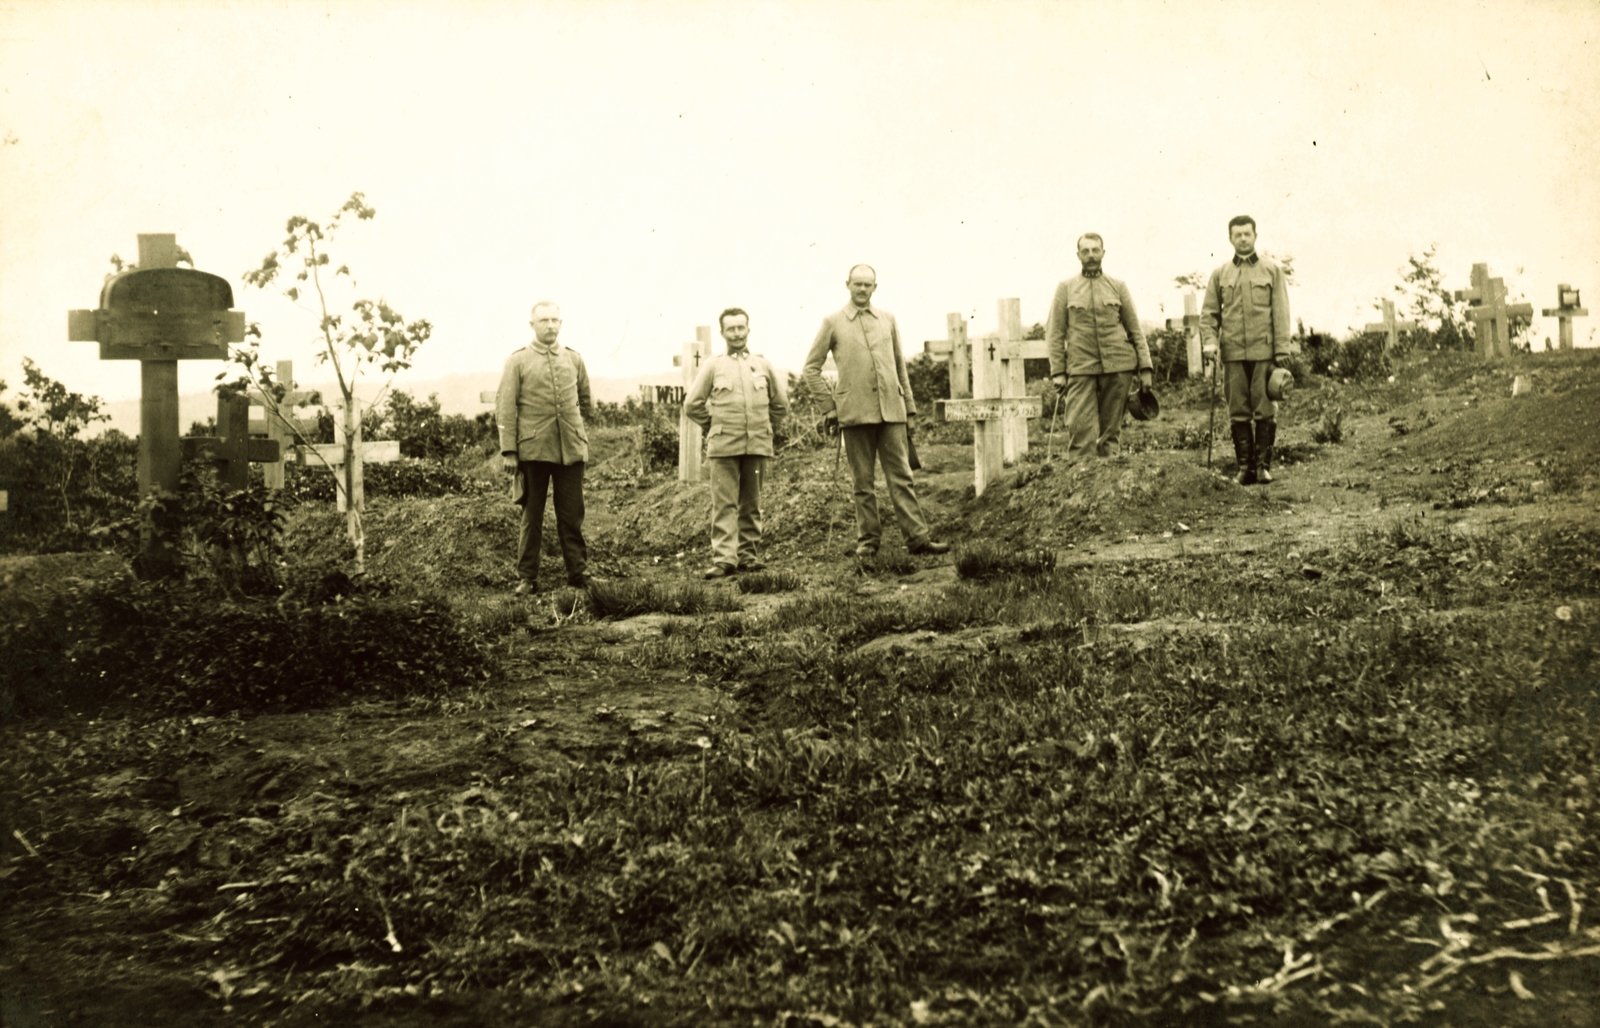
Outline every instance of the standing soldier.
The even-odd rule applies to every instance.
[[[1124,282],[1102,275],[1103,237],[1091,231],[1077,239],[1077,253],[1083,272],[1058,284],[1050,311],[1046,336],[1052,379],[1059,394],[1065,398],[1069,462],[1087,457],[1092,446],[1097,457],[1117,457],[1121,430],[1135,368],[1145,391],[1152,387],[1153,365],[1131,296]]]
[[[712,499],[711,545],[713,565],[703,576],[708,579],[726,578],[738,571],[756,571],[765,566],[758,560],[757,547],[761,538],[761,486],[773,449],[779,423],[789,410],[784,386],[767,359],[748,352],[748,314],[739,308],[728,308],[719,315],[719,327],[727,346],[726,355],[712,357],[701,369],[685,399],[685,416],[707,433]]]
[[[582,588],[591,582],[586,573],[586,546],[582,532],[584,513],[583,481],[588,442],[585,423],[591,415],[591,392],[583,358],[556,342],[562,324],[560,307],[543,300],[532,307],[530,323],[536,333],[534,341],[507,359],[497,394],[496,417],[504,467],[514,474],[512,497],[524,507],[518,542],[517,569],[520,581],[515,590],[519,596],[537,591],[543,516],[547,492],[553,484],[555,518],[569,585]]]
[[[914,488],[909,460],[908,421],[916,412],[894,316],[870,304],[877,283],[874,269],[864,264],[850,268],[846,283],[852,302],[824,319],[805,361],[804,378],[808,394],[822,399],[830,433],[842,431],[844,447],[852,475],[858,535],[855,555],[866,562],[876,557],[881,539],[881,524],[874,486],[875,463],[882,465],[889,497],[909,552],[916,554],[941,554],[949,551],[949,543],[932,540]],[[837,388],[830,389],[820,373],[830,351],[838,369]]]
[[[1290,322],[1286,279],[1282,266],[1255,253],[1256,227],[1253,217],[1240,214],[1227,223],[1235,255],[1211,274],[1206,290],[1200,325],[1204,344],[1217,350],[1224,370],[1224,386],[1241,485],[1272,482],[1271,467],[1275,437],[1275,406],[1268,394],[1268,376],[1289,356]]]

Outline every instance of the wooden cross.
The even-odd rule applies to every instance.
[[[1166,319],[1166,327],[1168,331],[1174,331],[1180,326],[1185,335],[1188,376],[1192,378],[1203,376],[1204,357],[1199,327],[1199,318],[1195,293],[1191,291],[1184,294],[1184,314],[1181,321],[1171,318]]]
[[[971,398],[971,355],[963,337],[962,346],[956,346],[951,339],[925,341],[924,352],[932,356],[934,360],[947,363],[949,379],[949,389],[951,398]]]
[[[245,313],[232,310],[233,294],[227,279],[193,269],[177,268],[180,252],[173,234],[140,234],[138,268],[107,277],[96,309],[68,311],[68,341],[98,341],[102,360],[139,360],[141,367],[141,387],[138,480],[141,498],[151,493],[177,493],[182,453],[179,440],[178,361],[192,359],[227,359],[228,343],[244,341]],[[177,568],[173,543],[148,520],[141,532],[141,550],[148,573],[164,576]]]
[[[1572,319],[1576,317],[1587,316],[1589,311],[1580,306],[1581,300],[1579,292],[1567,284],[1558,284],[1558,307],[1542,309],[1542,316],[1558,318],[1559,325],[1559,350],[1570,351],[1574,347]]]
[[[698,481],[709,476],[709,464],[704,463],[702,457],[702,439],[699,426],[688,420],[686,406],[680,412],[678,436],[679,440],[679,464],[678,477],[680,481]],[[696,326],[696,342],[684,343],[681,354],[674,358],[674,364],[681,367],[683,396],[687,395],[703,363],[712,355],[711,326]]]
[[[275,439],[253,439],[249,433],[249,398],[236,395],[219,395],[217,403],[217,437],[185,437],[181,440],[183,456],[187,458],[208,460],[218,465],[220,482],[231,489],[242,490],[249,486],[249,463],[260,463],[278,467],[281,481],[281,453],[279,441]]]
[[[1415,331],[1418,327],[1417,323],[1412,321],[1396,321],[1394,303],[1388,299],[1383,299],[1380,304],[1383,317],[1382,322],[1367,323],[1362,330],[1368,334],[1380,334],[1385,336],[1385,350],[1391,350],[1398,346],[1398,333]]]
[[[1004,342],[995,336],[974,340],[970,348],[973,358],[972,384],[974,397],[937,401],[936,419],[973,421],[974,469],[974,492],[980,497],[1001,474],[1005,464],[1004,425],[1019,423],[1025,427],[1028,418],[1042,416],[1042,400],[1038,397],[1007,395],[1011,387],[1006,378],[1005,360],[1012,359],[1019,369],[1024,346]],[[967,348],[967,322],[960,313],[950,313],[947,318],[950,341],[962,350]],[[1002,325],[1006,323],[1005,304],[1017,302],[1002,300]],[[1018,355],[1014,358],[1007,357],[1008,349]]]
[[[301,466],[319,465],[341,469],[343,473],[335,474],[336,492],[336,510],[343,512],[349,509],[349,496],[353,495],[356,510],[364,510],[364,492],[363,471],[365,463],[384,463],[397,461],[401,458],[399,441],[392,440],[363,443],[361,436],[360,401],[355,400],[353,460],[350,468],[343,468],[345,455],[345,419],[342,404],[338,405],[334,420],[335,443],[298,446],[295,451],[296,460]]]
[[[253,436],[264,436],[279,444],[282,452],[303,438],[315,436],[318,429],[316,418],[301,418],[294,416],[294,408],[315,401],[315,392],[298,390],[293,380],[292,361],[279,361],[276,365],[276,379],[286,390],[281,399],[267,396],[257,389],[252,389],[246,394],[251,405],[263,408],[263,415],[259,418],[251,417],[248,422],[249,433]],[[285,465],[282,460],[264,465],[264,484],[270,489],[283,489],[285,482]],[[221,416],[219,407],[219,431],[221,426]]]
[[[1472,288],[1455,292],[1457,301],[1469,301],[1474,304],[1465,313],[1477,326],[1477,352],[1482,358],[1491,360],[1502,356],[1509,357],[1511,350],[1510,335],[1511,319],[1520,316],[1532,318],[1531,304],[1509,304],[1505,302],[1507,291],[1502,278],[1489,278],[1487,264],[1474,264],[1471,273]]]

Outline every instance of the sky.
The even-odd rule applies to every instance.
[[[1253,214],[1262,250],[1295,257],[1291,312],[1312,328],[1340,333],[1369,321],[1412,255],[1434,244],[1447,286],[1464,289],[1477,261],[1540,311],[1569,282],[1600,307],[1600,5],[1588,0],[1045,2],[448,2],[0,1],[0,375],[14,399],[25,356],[74,389],[116,400],[139,395],[135,362],[99,362],[95,344],[66,342],[66,310],[94,307],[112,254],[134,258],[139,232],[173,232],[200,267],[234,283],[235,307],[262,325],[267,360],[293,359],[301,383],[317,383],[315,314],[240,279],[280,242],[291,214],[324,220],[358,189],[379,212],[338,237],[333,261],[351,266],[359,292],[433,324],[433,335],[397,384],[496,369],[529,338],[528,308],[545,298],[563,306],[563,338],[600,378],[657,373],[727,305],[750,311],[752,349],[797,372],[823,315],[847,303],[846,271],[860,261],[878,270],[877,304],[897,316],[908,357],[963,312],[977,335],[995,329],[997,299],[1019,297],[1025,325],[1043,319],[1056,282],[1077,272],[1074,240],[1085,230],[1104,235],[1106,273],[1125,280],[1144,320],[1183,313],[1176,275],[1209,270],[1228,256],[1227,219]],[[221,363],[190,361],[179,370],[183,392],[207,389]],[[1574,322],[1579,346],[1600,340],[1588,317]],[[1555,320],[1536,318],[1532,338],[1556,337]]]

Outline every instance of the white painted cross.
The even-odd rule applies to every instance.
[[[1020,369],[1020,351],[1015,343],[1003,344],[998,334],[974,340],[971,349],[973,397],[937,401],[936,416],[939,420],[963,420],[973,422],[974,468],[974,492],[979,496],[999,477],[1005,464],[1004,424],[1020,422],[1025,427],[1027,418],[1042,416],[1042,398],[1009,395],[1004,360],[1013,359]],[[965,348],[967,341],[967,323],[960,313],[952,313],[947,316],[950,340],[955,347]],[[1005,356],[1005,349],[1017,349],[1019,354],[1015,359]],[[1009,301],[1002,300],[1002,326],[1006,323],[1004,308]]]
[[[400,457],[400,443],[394,440],[363,443],[361,439],[360,399],[355,401],[353,460],[350,468],[344,468],[344,412],[342,403],[335,406],[335,443],[296,447],[296,461],[303,466],[323,465],[341,472],[335,474],[336,492],[336,509],[341,512],[348,510],[347,493],[353,496],[356,510],[364,510],[363,468],[366,463],[382,463],[398,461]]]
[[[1502,278],[1489,278],[1487,263],[1473,264],[1471,275],[1472,288],[1455,292],[1455,300],[1472,302],[1465,315],[1477,325],[1476,350],[1481,357],[1491,360],[1503,356],[1510,357],[1510,339],[1511,319],[1518,316],[1532,317],[1532,308],[1530,304],[1509,305],[1505,302],[1507,291]]]
[[[1574,347],[1572,319],[1576,317],[1587,316],[1589,312],[1581,306],[1581,298],[1579,292],[1567,284],[1558,284],[1558,307],[1541,309],[1543,317],[1557,317],[1559,325],[1559,350],[1570,351]]]
[[[1185,336],[1187,373],[1190,378],[1202,377],[1204,373],[1204,359],[1199,328],[1196,294],[1192,290],[1184,294],[1184,314],[1181,320],[1170,318],[1166,319],[1166,327],[1169,332],[1181,328]]]
[[[1399,332],[1414,332],[1418,327],[1417,322],[1406,320],[1396,320],[1394,303],[1388,299],[1382,299],[1381,304],[1382,318],[1380,322],[1368,323],[1364,325],[1364,333],[1385,336],[1385,351],[1397,348]]]
[[[698,481],[709,476],[709,465],[704,464],[702,457],[702,438],[699,426],[688,420],[685,403],[680,412],[678,436],[679,440],[679,468],[678,477],[680,481]],[[696,341],[684,343],[681,354],[674,357],[673,363],[681,368],[683,395],[686,397],[702,365],[712,354],[711,326],[696,326]]]

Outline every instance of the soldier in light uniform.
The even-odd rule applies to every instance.
[[[730,307],[719,316],[719,327],[726,344],[726,354],[711,357],[700,370],[685,399],[685,415],[706,434],[712,498],[711,544],[713,564],[703,577],[713,579],[762,568],[757,549],[761,539],[761,488],[774,447],[778,426],[789,409],[784,384],[766,359],[748,352],[749,321],[746,311]]]
[[[1102,275],[1104,241],[1098,233],[1086,233],[1076,241],[1082,273],[1059,283],[1051,305],[1046,334],[1052,380],[1066,404],[1065,418],[1068,434],[1068,460],[1075,462],[1094,453],[1101,457],[1118,456],[1120,434],[1135,369],[1145,390],[1152,385],[1153,365],[1133,301],[1124,282]]]
[[[586,367],[580,355],[556,342],[562,324],[560,307],[543,300],[532,308],[530,323],[536,339],[507,358],[497,395],[496,417],[504,467],[513,473],[513,499],[524,506],[518,541],[518,595],[538,591],[542,522],[547,491],[553,491],[556,522],[568,583],[576,588],[588,585],[587,552],[582,530],[584,515],[583,479],[588,450],[586,422],[591,415],[591,392]]]
[[[1235,255],[1211,274],[1206,290],[1200,322],[1203,343],[1209,348],[1218,348],[1224,374],[1224,386],[1241,485],[1272,482],[1271,467],[1275,438],[1275,405],[1268,395],[1268,379],[1275,366],[1280,366],[1290,353],[1290,321],[1286,276],[1280,265],[1255,253],[1256,225],[1249,215],[1231,218],[1228,228]]]

